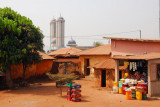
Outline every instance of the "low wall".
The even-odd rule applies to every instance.
[[[27,79],[31,77],[32,76],[42,75],[43,74],[47,72],[51,72],[50,71],[52,68],[53,61],[51,60],[44,60],[27,68],[26,71],[25,78]],[[12,78],[15,79],[16,79],[23,76],[23,68],[22,64],[20,65],[13,65],[11,66],[11,70]]]

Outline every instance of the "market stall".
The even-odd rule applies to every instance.
[[[156,52],[154,53],[147,53],[138,55],[126,56],[114,56],[111,58],[115,59],[115,81],[117,82],[122,81],[120,77],[119,68],[120,65],[123,64],[128,66],[128,68],[125,72],[123,79],[126,79],[122,82],[125,83],[132,85],[132,84],[134,80],[137,85],[135,86],[143,86],[148,88],[138,89],[141,90],[143,93],[143,90],[147,90],[148,96],[155,96],[160,95],[160,61],[160,52]],[[126,73],[126,77],[125,75]],[[138,85],[139,84],[141,85]]]
[[[126,99],[136,99],[140,100],[144,99],[143,100],[147,99],[148,87],[148,65],[147,61],[143,60],[120,60],[119,63],[120,66],[126,66],[127,68],[123,74],[119,74],[119,77],[123,77],[118,80],[120,81],[114,82],[114,86],[113,89],[114,93],[118,93],[121,94],[126,95]],[[121,75],[123,76],[120,76]]]

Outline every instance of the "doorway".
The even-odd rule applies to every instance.
[[[123,78],[122,77],[122,71],[119,71],[119,79]]]
[[[89,59],[85,59],[85,69],[87,77],[89,74],[90,76],[90,68],[88,68],[90,64],[90,63]]]
[[[101,79],[101,85],[102,87],[106,87],[106,70],[102,70]]]

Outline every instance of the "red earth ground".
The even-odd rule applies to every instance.
[[[82,86],[82,101],[80,102],[76,102],[68,101],[66,97],[66,87],[63,88],[63,97],[60,97],[59,91],[60,90],[56,88],[55,83],[51,82],[46,82],[31,84],[31,86],[29,87],[24,88],[20,88],[13,90],[6,90],[0,91],[0,107],[140,107],[160,107],[160,97],[154,98],[150,98],[147,100],[126,100],[124,95],[120,94],[113,94],[112,92],[105,88],[98,88],[94,87],[94,81],[88,78],[84,78],[86,79],[76,80],[76,82],[81,84]]]

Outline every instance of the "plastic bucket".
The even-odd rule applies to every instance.
[[[138,91],[136,91],[136,99],[138,100],[142,100],[142,92]]]
[[[118,87],[117,86],[113,86],[113,93],[116,93],[114,94],[118,93]]]
[[[136,91],[132,91],[132,99],[136,99]]]
[[[146,100],[147,98],[147,94],[142,94],[142,100]]]
[[[123,84],[122,87],[123,95],[127,94],[126,93],[126,91],[125,91],[128,87],[127,88],[128,85],[127,84]]]
[[[119,94],[122,94],[122,87],[119,87]]]
[[[126,100],[131,100],[132,99],[132,95],[131,91],[126,91]]]

